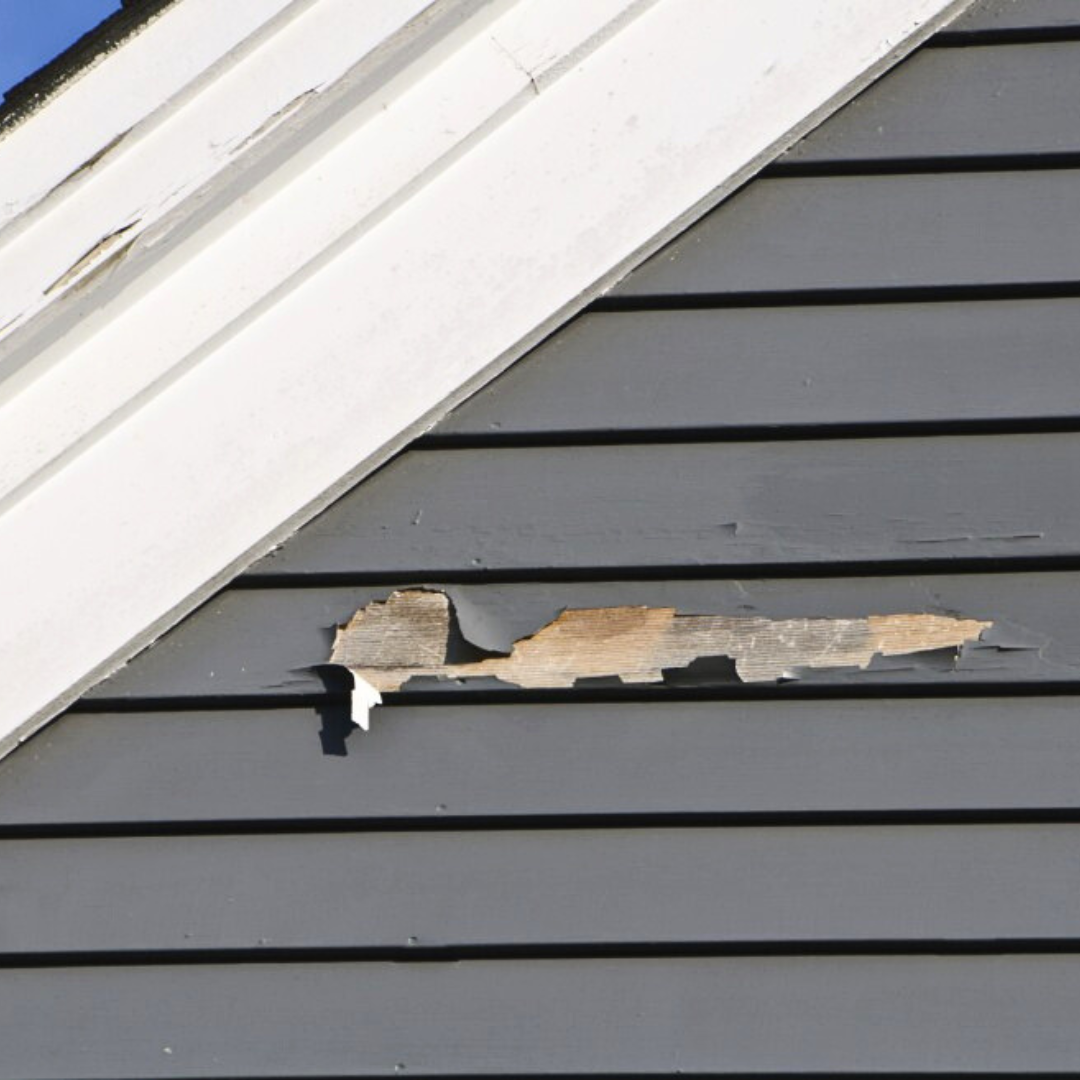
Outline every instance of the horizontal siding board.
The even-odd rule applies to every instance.
[[[1080,957],[747,958],[712,960],[604,960],[528,963],[263,965],[15,970],[0,973],[3,995],[0,1017],[5,1076],[52,1080],[60,1078],[233,1077],[513,1074],[927,1072],[1069,1071],[1080,1067],[1080,1027],[1074,1021],[1080,986]]]
[[[0,764],[0,827],[187,822],[355,820],[593,815],[702,814],[982,810],[999,811],[1080,807],[1075,761],[1080,759],[1080,698],[1051,696],[1030,698],[719,702],[395,707],[378,712],[371,734],[348,733],[345,704],[303,709],[68,715]]]
[[[979,644],[966,646],[959,663],[932,653],[876,661],[866,671],[824,670],[802,672],[801,684],[822,687],[921,685],[1080,684],[1080,573],[1045,572],[817,579],[566,582],[452,586],[465,634],[484,648],[527,635],[568,607],[631,605],[673,606],[685,613],[746,614],[771,618],[847,617],[910,612],[954,613],[996,623]],[[390,586],[231,590],[219,595],[125,668],[87,694],[89,700],[312,693],[349,688],[343,672],[325,667],[335,624],[343,624],[357,608],[392,591]],[[475,688],[490,689],[483,679],[435,685],[439,692],[466,695]],[[733,685],[736,677],[715,673],[704,684]],[[420,680],[409,689],[433,688]]]
[[[745,443],[442,450],[407,453],[323,513],[283,547],[254,566],[248,574],[303,573],[449,574],[458,569],[513,570],[702,565],[725,567],[784,564],[938,560],[951,557],[1080,556],[1080,434],[1059,434]]]
[[[758,179],[632,272],[609,295],[626,297],[842,289],[1040,283],[1080,279],[1080,170],[1065,169],[1042,172],[1023,171],[944,174]]]
[[[1080,26],[1080,7],[1075,0],[980,0],[967,11],[947,27],[947,31],[957,30],[970,31],[1032,29],[1048,29]]]
[[[436,426],[435,435],[471,436],[662,430],[670,432],[770,427],[787,430],[825,425],[1045,419],[1080,416],[1080,395],[1075,342],[1080,339],[1080,301],[1073,299],[603,313],[587,314],[559,332]]]
[[[905,61],[793,147],[779,161],[818,162],[1031,154],[1080,150],[1080,111],[1075,107],[1080,90],[1080,43],[1011,45],[924,50]]]
[[[145,838],[0,842],[5,885],[0,924],[0,951],[10,957],[100,951],[277,948],[354,948],[589,945],[835,941],[974,941],[990,939],[1080,939],[1080,826],[971,826],[597,830]]]

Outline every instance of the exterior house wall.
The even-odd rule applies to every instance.
[[[453,415],[0,764],[0,1075],[14,1077],[460,1075],[464,1074],[1069,1072],[1080,1066],[1077,941],[1080,606],[1076,332],[1080,317],[1076,93],[1080,16],[1070,4],[986,3],[900,67]],[[325,665],[335,624],[403,584],[447,588],[466,636],[486,642],[524,637],[566,607],[642,604],[773,618],[932,612],[989,620],[993,627],[958,655],[930,652],[749,687],[724,663],[698,665],[652,688],[591,682],[566,691],[521,691],[496,682],[418,683],[387,700],[364,735],[349,723],[348,676]]]

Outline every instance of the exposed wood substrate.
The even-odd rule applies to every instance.
[[[1014,572],[971,572],[881,575],[720,579],[694,568],[677,576],[603,578],[600,573],[563,580],[441,582],[419,574],[410,579],[289,587],[255,587],[255,578],[221,594],[132,663],[86,696],[87,705],[99,710],[106,700],[133,706],[140,700],[202,702],[255,697],[277,702],[300,695],[346,694],[352,680],[344,669],[326,665],[335,632],[359,608],[387,596],[392,588],[440,588],[450,596],[464,638],[486,652],[508,652],[511,644],[552,620],[564,609],[634,605],[675,608],[683,613],[720,612],[779,620],[799,618],[860,618],[868,612],[928,612],[993,621],[994,627],[960,650],[959,659],[937,652],[875,658],[868,668],[805,669],[799,683],[742,685],[730,663],[674,676],[668,681],[746,698],[812,688],[815,693],[887,693],[889,687],[951,687],[971,694],[981,687],[1080,687],[1080,571],[1032,570],[1032,565],[1011,563]],[[467,698],[500,690],[497,679],[449,681],[413,679],[406,688],[411,698]],[[607,686],[604,695],[653,699],[664,690]],[[539,696],[566,695],[566,691],[535,691]]]
[[[976,639],[993,623],[929,614],[872,615],[866,618],[770,620],[766,618],[678,614],[674,607],[629,606],[566,610],[534,634],[515,642],[507,655],[492,655],[459,663],[452,662],[451,605],[446,593],[432,590],[396,590],[384,601],[375,601],[360,609],[337,635],[329,662],[348,668],[355,679],[354,720],[366,729],[368,706],[381,703],[381,692],[397,691],[412,677],[455,679],[490,676],[526,689],[571,688],[580,680],[613,677],[630,684],[663,682],[665,670],[685,668],[701,658],[730,657],[740,679],[748,683],[795,678],[800,668],[867,667],[875,655],[891,656],[956,648]]]

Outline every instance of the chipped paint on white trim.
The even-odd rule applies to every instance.
[[[119,138],[170,105],[187,88],[205,76],[216,63],[255,38],[259,30],[291,7],[296,11],[311,0],[235,0],[182,0],[164,11],[133,37],[77,74],[27,120],[0,136],[0,229],[21,216],[88,162],[96,159]]]
[[[92,167],[97,176],[69,186],[59,181],[47,212],[22,219],[19,228],[0,232],[0,328],[0,342],[9,337],[54,299],[59,289],[75,289],[100,267],[106,255],[94,256],[102,238],[126,229],[129,242],[159,226],[156,243],[171,212],[258,143],[268,139],[307,99],[339,81],[358,60],[373,56],[422,12],[436,6],[429,0],[321,0],[316,4],[292,5],[288,19],[278,19],[218,69],[211,80],[187,89],[178,101],[168,102],[166,119],[130,132]],[[36,134],[38,122],[51,126],[55,115],[47,108],[42,115],[0,144],[0,176],[6,159],[17,176],[23,162],[48,161],[61,153],[83,118],[75,113],[55,136],[56,146],[22,145]],[[149,45],[169,28],[158,23],[131,43],[133,49]],[[205,10],[202,17],[213,24],[217,16]],[[259,10],[271,11],[274,5],[262,0]]]
[[[25,327],[19,371],[0,384],[3,499],[0,503],[0,592],[6,600],[0,629],[0,734],[9,748],[461,400],[966,5],[960,0],[754,0],[573,1],[576,18],[552,0],[507,1],[481,9],[438,39],[378,90],[353,99],[347,72],[337,100],[351,107],[331,123],[303,106],[290,118],[292,142],[265,178],[187,200],[171,232],[136,237],[108,280],[61,293]],[[104,170],[85,179],[85,188],[112,182]]]

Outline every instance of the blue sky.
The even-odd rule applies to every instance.
[[[121,6],[120,0],[0,0],[0,94],[56,56]]]

